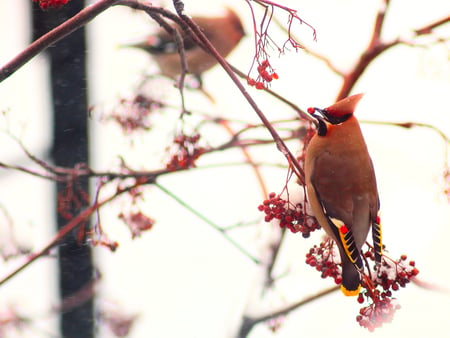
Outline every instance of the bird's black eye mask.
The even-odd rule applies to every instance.
[[[350,118],[352,114],[347,114],[340,116],[335,116],[328,113],[326,109],[313,108],[314,110],[312,114],[311,114],[318,122],[318,135],[321,136],[325,136],[327,133],[327,127],[326,122],[327,122],[333,125],[341,124]]]

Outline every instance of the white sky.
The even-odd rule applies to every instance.
[[[320,233],[305,241],[300,235],[289,234],[276,271],[280,274],[289,273],[264,300],[259,300],[260,270],[206,224],[184,210],[157,189],[149,189],[142,209],[158,221],[153,230],[132,241],[127,230],[117,219],[117,207],[127,205],[122,201],[102,212],[102,222],[108,234],[120,243],[119,251],[112,254],[101,248],[96,250],[102,281],[99,288],[100,306],[113,301],[124,311],[141,315],[129,337],[182,337],[186,338],[231,337],[245,307],[253,314],[263,313],[331,286],[332,280],[321,280],[318,273],[304,264],[304,256],[309,247],[320,242]],[[384,240],[394,259],[405,253],[416,262],[422,279],[447,287],[450,283],[446,251],[449,232],[450,207],[442,193],[443,143],[433,132],[423,129],[403,130],[392,127],[362,125],[376,169],[381,199]],[[414,121],[435,124],[450,136],[449,110],[450,74],[447,45],[426,49],[397,47],[382,55],[367,71],[353,92],[367,92],[357,111],[359,119],[383,121]],[[396,294],[402,307],[396,314],[393,322],[370,334],[354,321],[360,307],[355,300],[336,293],[309,304],[288,316],[276,337],[394,337],[447,337],[450,330],[449,314],[450,295],[409,286]],[[107,107],[114,99],[130,93],[141,72],[153,66],[148,58],[140,52],[116,48],[120,44],[137,40],[146,34],[151,25],[146,16],[115,7],[90,23],[91,86],[90,103]],[[223,169],[201,170],[160,179],[163,185],[220,225],[227,225],[260,217],[255,207],[263,200],[250,168],[232,167]],[[312,42],[309,29],[302,25],[297,32],[307,46],[332,57],[339,69],[349,69],[368,40],[375,12],[380,1],[337,0],[285,1],[284,3],[299,10],[299,16],[317,28],[318,42]],[[46,65],[37,58],[0,85],[0,109],[8,109],[11,128],[35,154],[41,155],[49,141],[48,104],[44,85],[40,84]],[[23,242],[38,248],[50,238],[52,217],[51,207],[40,197],[51,191],[50,185],[26,177],[1,173],[0,205],[7,208],[17,227],[16,234]],[[271,87],[302,107],[331,105],[341,82],[319,62],[300,51],[271,59],[280,77]],[[175,114],[171,113],[154,135],[138,135],[132,147],[116,127],[98,123],[99,115],[93,117],[93,168],[105,169],[117,166],[117,155],[126,153],[129,163],[137,168],[156,165],[160,159],[160,149],[170,138]],[[28,314],[43,312],[54,299],[55,280],[46,277],[51,266],[48,261],[35,264],[31,269],[0,288],[0,308],[12,303]],[[204,76],[205,86],[217,100],[214,106],[198,95],[187,95],[188,107],[256,123],[256,116],[223,72],[217,67]],[[402,1],[397,0],[392,3],[386,23],[385,37],[408,36],[410,30],[450,13],[449,1]],[[0,13],[7,13],[0,22],[4,48],[0,49],[0,63],[4,64],[25,45],[29,29],[19,17],[24,17],[25,0],[0,3]],[[236,232],[235,238],[256,255],[270,233],[270,227],[262,224],[256,232],[253,228]],[[264,95],[250,91],[270,119],[291,117],[294,111]],[[244,71],[248,69],[252,58],[252,37],[248,36],[228,60]],[[268,169],[263,172],[270,191],[280,192],[286,175],[283,170]],[[17,148],[1,134],[2,161],[18,161]],[[273,146],[254,151],[256,159],[283,162],[283,156]],[[245,22],[247,33],[251,33],[248,6],[241,0],[226,2],[238,10]],[[210,13],[204,1],[186,1],[187,13]],[[240,153],[222,153],[202,163],[234,161],[241,159]],[[254,329],[250,337],[275,337],[264,325]],[[39,332],[31,331],[20,337],[36,337]],[[102,330],[102,338],[112,337],[107,330]],[[297,144],[293,142],[288,145],[295,153]],[[0,267],[0,272],[7,272],[11,266]],[[217,132],[217,142],[223,139],[223,133]],[[447,26],[440,34],[449,37]],[[5,34],[5,27],[18,34]],[[282,41],[282,36],[274,31],[273,36]],[[166,96],[177,98],[175,91]],[[39,196],[29,191],[42,191]]]

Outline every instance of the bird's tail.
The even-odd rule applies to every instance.
[[[344,258],[342,264],[342,276],[341,291],[347,296],[354,296],[358,295],[360,290],[361,284],[361,278],[360,273],[357,269],[354,264],[349,261],[348,259]]]

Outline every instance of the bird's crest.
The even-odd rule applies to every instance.
[[[358,103],[364,95],[363,93],[359,93],[361,94],[356,94],[348,97],[339,101],[332,105],[324,109],[330,116],[337,117],[342,117],[353,113]]]

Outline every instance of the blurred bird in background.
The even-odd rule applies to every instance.
[[[203,32],[222,57],[226,57],[238,44],[245,34],[243,26],[240,19],[234,11],[227,7],[225,12],[222,16],[206,17],[193,17],[192,20],[201,28]],[[142,42],[124,47],[132,47],[141,49],[149,53],[156,62],[162,75],[166,76],[173,79],[177,79],[182,73],[182,69],[180,55],[178,51],[178,47],[173,36],[161,27],[155,34],[148,37]],[[201,88],[201,74],[214,66],[217,62],[215,58],[198,46],[189,34],[181,29],[175,22],[172,26],[180,31],[183,41],[183,45],[185,53],[185,59],[189,73],[194,75],[199,81]]]

